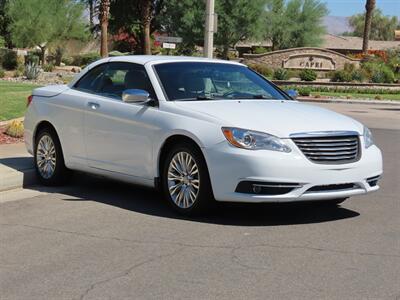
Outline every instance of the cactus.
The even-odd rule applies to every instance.
[[[24,128],[23,123],[22,121],[14,120],[13,120],[8,126],[5,133],[10,136],[17,138],[19,138],[23,136],[24,134]]]
[[[25,68],[25,76],[30,80],[36,80],[38,77],[40,73],[40,69],[38,65],[34,63],[28,63]]]

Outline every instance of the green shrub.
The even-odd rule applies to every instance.
[[[265,65],[263,64],[249,64],[248,66],[253,70],[262,75],[266,77],[272,77],[273,71]]]
[[[310,96],[312,91],[312,89],[308,87],[300,87],[299,89],[298,87],[298,92],[300,96]]]
[[[36,80],[38,77],[40,73],[40,69],[38,65],[34,63],[28,63],[25,68],[25,76],[30,80]]]
[[[121,56],[129,55],[129,52],[122,52],[115,50],[110,52],[109,51],[109,55],[110,57]]]
[[[255,54],[263,54],[269,52],[269,50],[267,48],[259,46],[254,47],[252,49],[252,53]]]
[[[73,58],[69,56],[65,56],[67,57],[63,57],[61,61],[63,63],[67,66],[69,66],[73,64]]]
[[[273,79],[278,80],[287,80],[289,79],[289,75],[287,70],[282,68],[278,68],[280,69],[276,69],[273,74]]]
[[[17,69],[17,71],[16,69],[13,75],[14,78],[17,78],[22,76],[24,74],[21,72]]]
[[[54,65],[52,64],[47,64],[43,66],[43,70],[46,72],[52,72],[54,69]]]
[[[2,67],[8,70],[13,70],[17,68],[18,63],[17,58],[17,54],[16,52],[11,50],[7,50],[4,54],[2,58]]]
[[[393,83],[395,79],[395,77],[393,71],[387,66],[382,66],[381,69],[374,71],[371,77],[371,81],[374,83]]]
[[[5,72],[1,67],[0,69],[0,78],[4,78],[5,76]]]
[[[90,52],[92,53],[88,53],[74,56],[73,57],[72,65],[81,66],[87,65],[101,58],[101,57],[98,53],[94,52]]]
[[[288,70],[288,78],[299,78],[300,76],[300,71],[298,70]]]
[[[366,81],[369,77],[367,72],[363,69],[360,68],[356,69],[351,73],[351,75],[353,81],[362,82]]]
[[[340,70],[332,73],[331,81],[336,82],[351,82],[352,80],[352,74],[344,70]]]
[[[315,81],[317,77],[317,73],[313,70],[307,69],[305,69],[301,71],[299,75],[302,81]]]
[[[351,73],[355,71],[357,67],[356,66],[355,64],[349,63],[345,63],[344,67],[344,71],[349,72],[347,73]]]

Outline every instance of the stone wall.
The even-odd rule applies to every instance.
[[[244,63],[249,64],[263,64],[272,69],[280,68],[301,70],[302,69],[312,69],[323,74],[329,71],[339,70],[343,69],[346,63],[353,64],[358,67],[360,64],[360,60],[351,58],[337,52],[320,48],[312,48],[308,47],[306,48],[297,48],[282,50],[261,54],[244,54]]]

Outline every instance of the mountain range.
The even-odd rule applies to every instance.
[[[334,16],[326,16],[323,21],[323,22],[327,29],[327,32],[331,34],[339,35],[352,29],[350,25],[349,24],[349,19],[348,17]]]

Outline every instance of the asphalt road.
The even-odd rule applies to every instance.
[[[340,207],[332,209],[317,208],[311,205],[222,205],[207,217],[191,219],[180,218],[170,211],[160,196],[151,190],[90,177],[86,175],[76,175],[72,184],[67,187],[49,190],[38,187],[29,190],[15,191],[0,194],[0,299],[250,299],[400,299],[400,129],[400,110],[376,110],[380,107],[331,105],[320,104],[362,119],[373,129],[376,142],[383,150],[385,174],[379,192],[365,196],[351,198]]]

